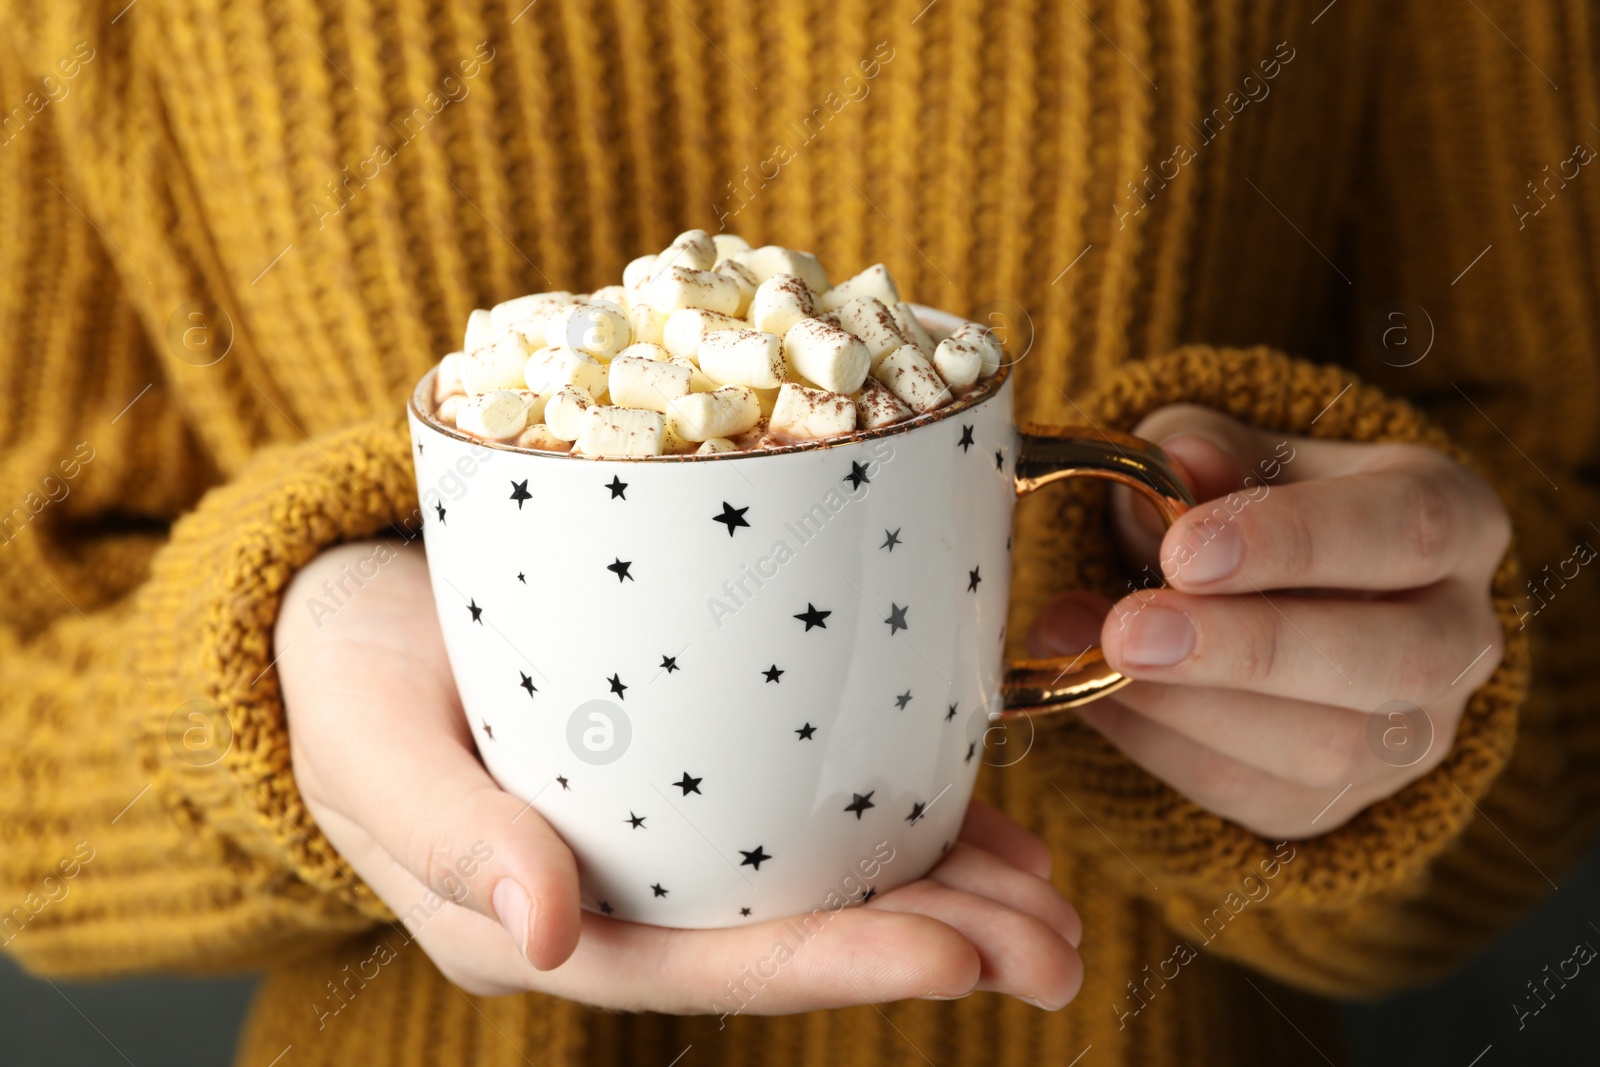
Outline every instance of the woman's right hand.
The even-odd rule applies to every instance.
[[[445,652],[421,547],[388,541],[339,546],[319,556],[290,582],[275,633],[297,788],[327,839],[394,912],[448,980],[481,996],[537,991],[607,1008],[693,1014],[733,1009],[724,983],[739,981],[790,934],[781,920],[731,929],[681,931],[620,921],[580,910],[576,863],[568,847],[537,812],[493,783],[475,753]],[[772,1015],[917,997],[956,998],[978,989],[1001,991],[1054,1011],[1073,998],[1081,982],[1079,917],[1048,881],[1050,858],[1043,842],[994,808],[974,801],[956,844],[927,877],[833,914],[815,937],[801,945],[744,1010]],[[369,574],[359,587],[347,575]]]

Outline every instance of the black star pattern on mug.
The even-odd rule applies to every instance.
[[[523,584],[526,584],[525,573],[523,572],[518,572],[517,577],[516,575],[518,581]]]
[[[670,674],[681,669],[677,664],[676,657],[667,656],[663,655],[661,664],[659,665],[660,669]]]
[[[486,721],[482,723],[482,729],[490,741],[494,740],[493,728]]]
[[[851,462],[852,470],[842,480],[850,481],[852,489],[858,489],[863,484],[871,484],[868,476],[870,463],[866,465],[853,461]]]
[[[982,579],[980,573],[980,566],[975,566],[969,573],[969,584],[966,591],[972,592],[976,592],[978,586]]]
[[[818,728],[806,722],[802,728],[799,728],[794,731],[798,735],[800,740],[810,740]]]
[[[417,444],[417,449],[419,456],[424,455],[424,448],[423,443],[419,441]]]
[[[691,777],[685,770],[679,782],[671,783],[682,790],[682,796],[686,796],[692,793],[703,795],[699,787],[699,783],[704,779],[701,777]]]
[[[751,907],[740,907],[740,916],[751,916]]]
[[[631,561],[621,561],[620,558],[614,558],[614,563],[605,568],[618,576],[619,585],[623,580],[635,580],[629,571],[631,565]]]
[[[468,609],[471,614],[472,621],[482,625],[481,616],[483,609],[475,604],[475,598],[469,602]]]
[[[739,850],[744,858],[739,866],[752,865],[758,872],[761,863],[772,858],[770,854],[764,854],[764,846],[758,845],[754,851]]]
[[[890,628],[892,636],[900,630],[909,630],[906,615],[909,605],[902,607],[891,603],[891,613],[888,619],[883,620]]]
[[[912,693],[908,689],[905,693],[901,694],[894,699],[898,710],[904,710],[912,698]]]
[[[519,483],[514,481],[511,482],[513,490],[510,499],[516,502],[520,511],[524,502],[531,499],[531,493],[527,492],[528,481],[526,479]]]
[[[655,897],[659,898],[667,896],[669,891],[662,887],[660,883],[656,883],[651,886]]]
[[[614,674],[608,680],[610,691],[620,699],[625,699],[624,692],[629,687],[621,682],[619,674]]]
[[[598,904],[600,911],[607,916],[613,914],[614,908],[606,901],[601,900]]]
[[[628,483],[621,482],[619,477],[614,475],[613,480],[604,487],[611,491],[611,499],[616,499],[620,498],[626,500],[625,493]]]
[[[805,623],[805,632],[809,632],[813,627],[826,628],[825,619],[832,614],[831,610],[820,610],[808,601],[807,610],[802,613],[797,613],[793,617]]]
[[[1003,452],[998,449],[995,453],[995,462],[997,471],[1003,470]]]
[[[764,675],[767,683],[778,683],[781,677],[785,672],[773,664],[770,668],[760,673]]]
[[[886,539],[879,549],[886,549],[892,553],[894,547],[901,543],[900,532],[900,528],[893,531],[886,530]]]
[[[927,805],[922,802],[914,802],[910,815],[907,816],[905,820],[914,825],[924,817],[924,812]]]
[[[446,510],[443,506],[442,503],[436,502],[435,508],[438,516],[439,522],[442,524],[446,524]]]
[[[570,791],[570,787],[568,779],[564,776],[559,775],[554,779],[561,786],[564,791]]]
[[[867,891],[861,899],[861,903],[865,904],[871,900],[876,894],[876,888],[869,886]]]
[[[958,446],[961,447],[964,453],[968,452],[976,444],[973,437],[974,429],[973,425],[963,425],[961,438],[958,442]]]
[[[518,671],[521,678],[520,686],[527,691],[530,698],[537,692],[537,688],[533,683],[531,676],[525,673]]]
[[[742,508],[735,508],[728,502],[724,500],[722,513],[711,517],[713,521],[725,524],[730,538],[734,536],[736,529],[740,527],[750,527],[750,523],[744,518],[745,513],[749,510],[749,506]]]
[[[964,762],[970,762],[973,757],[974,757],[976,749],[976,741],[972,742],[969,742],[969,748],[964,758]]]
[[[853,798],[851,804],[846,806],[843,810],[848,813],[854,813],[859,822],[864,811],[877,806],[869,799],[874,795],[875,789],[866,794],[853,793]]]
[[[630,810],[630,815],[625,821],[629,822],[634,830],[643,827],[645,822],[645,817],[640,817]]]
[[[959,702],[948,704],[948,710],[944,720],[948,722],[952,720],[956,717]]]

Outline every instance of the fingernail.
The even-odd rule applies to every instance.
[[[971,995],[972,990],[964,993],[952,994],[942,994],[930,992],[916,999],[944,1001],[963,999]]]
[[[509,933],[521,954],[527,959],[534,918],[534,904],[528,893],[512,878],[502,878],[494,888],[491,901],[498,919]]]
[[[1048,1006],[1042,1001],[1035,997],[1024,995],[1017,995],[1017,998],[1036,1007],[1046,1011],[1053,1011],[1058,1010]]]
[[[1238,530],[1230,524],[1196,524],[1189,529],[1185,539],[1191,544],[1198,543],[1189,556],[1176,570],[1175,575],[1190,583],[1203,583],[1215,581],[1235,572],[1242,558],[1244,544]]]
[[[1132,617],[1128,627],[1128,633],[1123,643],[1123,657],[1129,665],[1157,667],[1173,666],[1188,656],[1193,649],[1196,635],[1192,622],[1185,613],[1153,603]]]

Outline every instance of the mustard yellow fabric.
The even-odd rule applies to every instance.
[[[1545,892],[1592,833],[1597,804],[1593,576],[1571,561],[1598,543],[1600,179],[1592,171],[1600,49],[1593,9],[1582,0],[1297,4],[1282,0],[886,0],[536,0],[138,0],[0,4],[0,916],[5,950],[44,975],[267,967],[239,1062],[310,1064],[668,1063],[805,1065],[1050,1063],[1127,1064],[1310,1062],[1340,1054],[1320,995],[1377,993],[1448,969]],[[1522,575],[1509,559],[1494,583],[1509,649],[1438,770],[1277,863],[1266,898],[1214,916],[1278,847],[1196,808],[1068,718],[1041,722],[1026,759],[982,773],[978,790],[1043,835],[1056,853],[1055,881],[1084,914],[1087,978],[1078,1001],[1055,1015],[988,994],[771,1019],[620,1016],[537,995],[482,1001],[449,987],[321,836],[294,788],[270,637],[285,582],[325,546],[387,532],[417,508],[401,405],[412,381],[458,341],[468,310],[533,290],[594,288],[684,228],[720,224],[753,240],[813,249],[838,277],[883,260],[912,299],[966,313],[998,312],[1032,346],[1021,366],[1020,416],[1127,429],[1162,403],[1203,402],[1278,432],[1458,448],[1490,477],[1514,513]],[[1077,585],[1120,591],[1098,489],[1069,486],[1021,506],[1011,645],[1050,594]],[[223,708],[234,736],[226,758],[204,767],[176,759],[168,723],[194,699]],[[1410,348],[1378,342],[1392,301],[1406,301]],[[1170,982],[1148,983],[1181,942],[1197,951]]]

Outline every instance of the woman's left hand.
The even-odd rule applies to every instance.
[[[1444,760],[1468,699],[1499,664],[1506,642],[1490,601],[1490,581],[1509,543],[1510,522],[1493,489],[1469,470],[1434,450],[1416,446],[1343,443],[1263,433],[1207,408],[1174,405],[1151,414],[1134,432],[1161,445],[1183,469],[1200,503],[1162,535],[1153,509],[1120,487],[1112,503],[1120,544],[1139,573],[1131,593],[1109,609],[1104,599],[1080,592],[1059,597],[1041,615],[1029,635],[1035,655],[1074,655],[1099,640],[1111,665],[1136,680],[1113,696],[1080,709],[1080,716],[1141,766],[1209,810],[1273,839],[1309,837],[1332,830],[1375,801],[1393,794]]]

